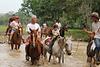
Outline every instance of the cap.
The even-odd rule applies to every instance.
[[[94,17],[99,18],[99,14],[97,12],[93,12],[91,15],[91,17]]]

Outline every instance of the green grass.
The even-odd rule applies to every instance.
[[[0,25],[0,33],[4,33],[6,31],[7,27],[6,25]]]
[[[84,32],[84,31],[77,29],[71,29],[69,30],[74,40],[80,39],[84,41],[87,41],[88,40],[88,36],[87,33]],[[68,31],[67,33],[66,31],[66,35],[69,35]]]
[[[79,29],[69,29],[70,32],[74,40],[81,39],[84,41],[87,41],[88,40],[88,36],[87,33],[86,33],[83,31]],[[0,25],[0,33],[5,33],[5,32],[7,28],[7,26],[5,25]],[[26,26],[23,26],[24,30],[23,28],[24,31],[24,34],[26,34]],[[68,31],[67,33],[66,31],[66,35],[69,35]]]

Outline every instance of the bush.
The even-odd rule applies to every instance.
[[[6,25],[0,25],[0,33],[2,33],[6,31],[7,27]]]
[[[88,41],[88,37],[87,33],[86,33],[83,31],[79,29],[70,29],[68,33],[67,31],[66,34],[67,35],[69,35],[69,32],[70,32],[73,38],[73,40],[76,40],[81,39],[83,41]]]

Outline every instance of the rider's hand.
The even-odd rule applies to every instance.
[[[94,38],[95,33],[93,32],[88,34],[90,35],[89,36],[93,38]]]
[[[87,29],[85,28],[82,29],[84,30],[82,31],[87,32]]]

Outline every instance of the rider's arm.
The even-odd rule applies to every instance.
[[[29,25],[27,25],[26,30],[26,31],[29,35],[31,33]]]
[[[88,30],[84,28],[85,29],[83,29],[86,33],[91,34],[95,32],[89,31]]]

